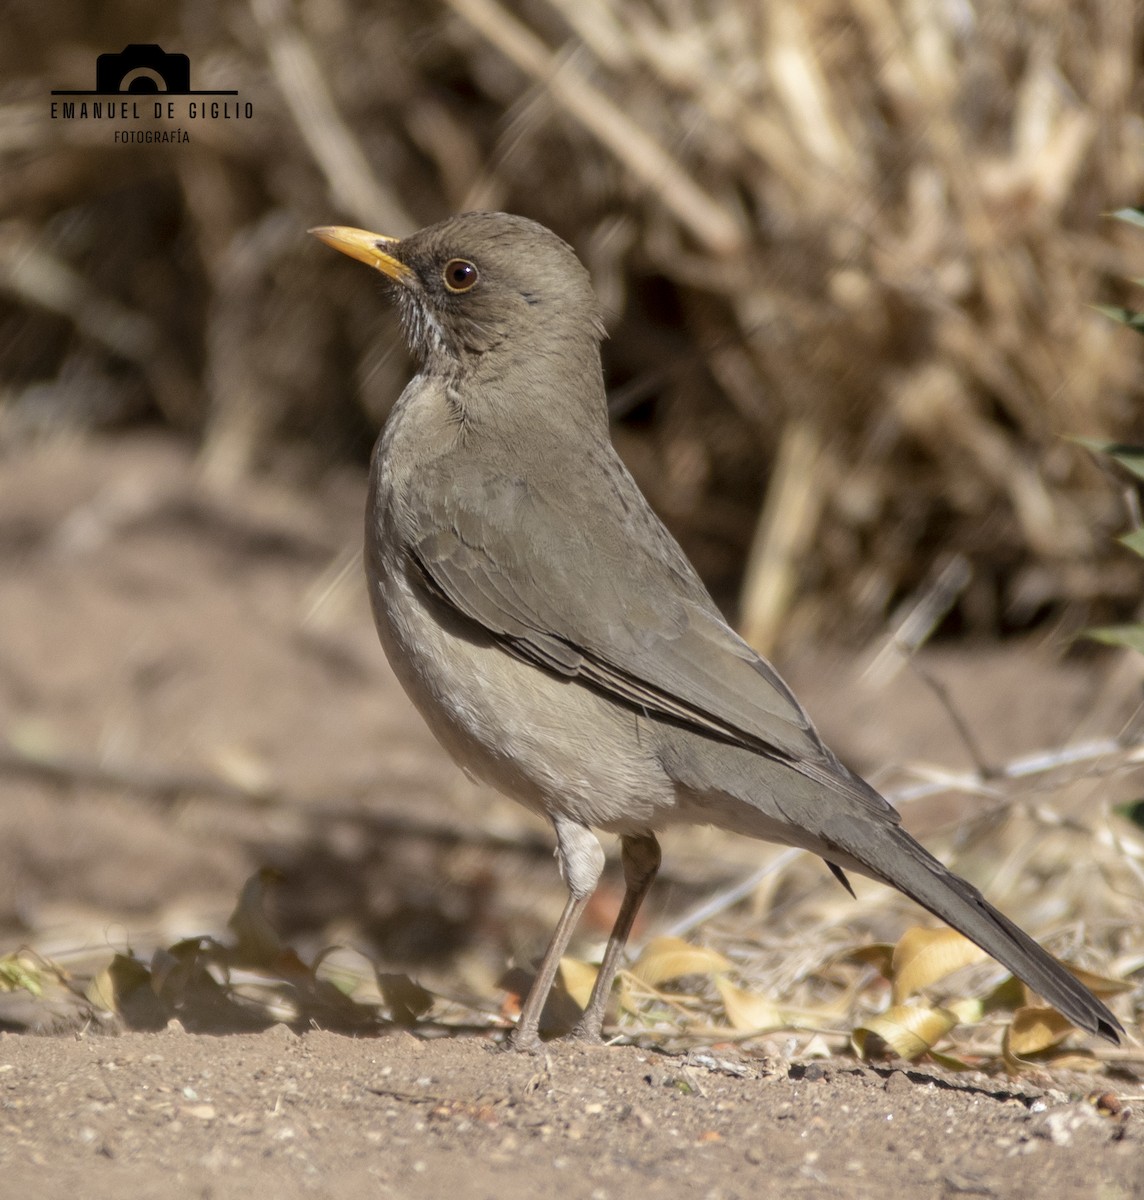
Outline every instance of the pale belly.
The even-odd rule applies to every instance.
[[[438,740],[463,770],[546,817],[565,816],[577,822],[617,833],[646,831],[686,818],[677,809],[676,789],[657,758],[646,722],[635,713],[616,705],[570,680],[560,679],[519,660],[497,645],[474,641],[450,623],[448,611],[425,602],[400,570],[381,570],[370,584],[377,628],[392,669]]]

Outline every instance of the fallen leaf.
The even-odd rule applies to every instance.
[[[737,987],[724,977],[719,977],[715,980],[730,1027],[739,1032],[782,1028],[788,1023],[780,1009],[766,996]]]
[[[875,967],[886,979],[890,979],[892,975],[892,960],[895,947],[890,943],[873,943],[847,952],[840,957],[846,960],[861,963]]]
[[[116,953],[107,967],[93,977],[85,992],[86,999],[102,1011],[118,1014],[125,998],[142,987],[150,991],[151,977],[147,966],[134,957]]]
[[[927,1052],[958,1024],[958,1017],[947,1009],[917,1004],[894,1005],[883,1013],[869,1019],[852,1031],[851,1040],[859,1056],[865,1059],[894,1056],[908,1060],[916,1059]]]
[[[650,941],[631,968],[631,973],[643,982],[653,987],[657,987],[667,981],[690,975],[716,975],[732,970],[732,963],[718,952],[708,948],[693,945],[677,938],[661,937]]]
[[[591,964],[566,956],[560,963],[560,976],[565,990],[582,1010],[586,1009],[598,974],[598,968]]]
[[[963,967],[986,958],[985,952],[959,933],[949,928],[936,929],[913,927],[904,933],[894,948],[891,967],[892,1002],[896,1005],[940,979]]]
[[[1022,1057],[1042,1052],[1060,1043],[1075,1027],[1054,1008],[1027,1006],[1016,1011],[1004,1034],[1003,1051],[1008,1061],[1009,1056]]]
[[[985,1002],[979,998],[966,998],[948,1002],[943,1007],[955,1015],[961,1024],[974,1024],[980,1021],[985,1014],[986,1009]]]
[[[384,973],[378,972],[376,977],[379,990],[395,1024],[404,1027],[411,1027],[416,1025],[418,1019],[431,1009],[434,999],[432,993],[411,979],[406,973]]]
[[[1106,997],[1129,993],[1133,991],[1137,985],[1133,982],[1101,975],[1067,963],[1061,963],[1065,968],[1080,982],[1098,997]]]
[[[262,868],[247,879],[243,887],[236,907],[226,923],[236,936],[237,943],[231,952],[232,961],[247,966],[273,966],[285,948],[267,913],[267,894],[270,886],[281,879],[281,874],[272,868]]]

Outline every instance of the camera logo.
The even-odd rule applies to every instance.
[[[52,89],[52,95],[69,96],[84,96],[153,95],[162,93],[169,95],[237,95],[237,90],[193,90],[190,85],[190,60],[186,54],[165,52],[158,44],[129,44],[121,52],[99,54],[96,59],[95,86],[93,90]]]
[[[119,53],[103,53],[96,58],[96,91],[102,94],[120,93],[151,93],[164,92],[182,94],[190,92],[190,61],[186,54],[168,53],[156,44],[131,44]]]

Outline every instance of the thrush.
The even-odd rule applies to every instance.
[[[979,945],[1080,1028],[1117,1042],[1122,1029],[1115,1016],[1062,965],[902,829],[897,811],[825,745],[802,706],[773,667],[730,629],[683,551],[652,510],[611,444],[600,352],[605,326],[588,274],[571,248],[547,228],[519,216],[486,212],[455,216],[401,239],[338,226],[312,230],[323,242],[379,270],[392,283],[407,340],[421,366],[393,408],[372,457],[365,535],[366,574],[376,627],[393,670],[437,739],[463,769],[551,821],[568,898],[510,1039],[518,1049],[538,1047],[540,1015],[573,930],[599,880],[605,858],[594,829],[619,835],[626,890],[591,996],[573,1035],[598,1041],[610,990],[632,923],[661,863],[656,833],[676,824],[707,824],[819,855],[842,882],[852,870],[896,888]]]

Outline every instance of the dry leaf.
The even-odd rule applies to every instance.
[[[887,1054],[909,1060],[915,1059],[926,1053],[959,1023],[957,1016],[949,1010],[937,1007],[901,1004],[893,1006],[885,1012],[869,1019],[852,1032],[851,1040],[859,1056],[865,1059],[883,1057]]]
[[[1007,1062],[1010,1056],[1022,1057],[1042,1052],[1058,1044],[1074,1029],[1072,1023],[1053,1008],[1028,1006],[1017,1010],[1011,1023],[1005,1031],[1003,1049]]]
[[[984,998],[983,1005],[985,1012],[1000,1009],[1021,1010],[1027,1008],[1034,1010],[1046,1007],[1033,1002],[1034,992],[1018,979],[1010,976]],[[1062,962],[1059,964],[1096,995],[1105,998],[1131,992],[1136,985],[1131,982],[1101,975]]]
[[[1000,1010],[1015,1010],[1028,1004],[1028,998],[1024,984],[1014,976],[1010,975],[987,993],[981,1000],[983,1012],[992,1012]]]
[[[405,1027],[412,1027],[432,1006],[434,998],[432,993],[411,979],[406,973],[384,973],[378,972],[376,977],[379,989],[395,1024]]]
[[[730,1026],[737,1031],[760,1031],[781,1028],[789,1023],[779,1008],[765,996],[737,987],[724,977],[718,977],[715,982]]]
[[[890,979],[892,975],[892,960],[895,947],[890,943],[873,943],[847,952],[841,957],[845,960],[861,963],[875,967],[886,979]]]
[[[95,975],[85,992],[86,998],[101,1011],[119,1014],[126,999],[140,989],[151,990],[151,977],[147,966],[134,957],[117,953],[105,969]]]
[[[1107,1070],[1107,1063],[1098,1055],[1087,1049],[1069,1047],[1053,1052],[1049,1055],[1037,1058],[1039,1063],[1048,1063],[1054,1070],[1095,1073]]]
[[[280,873],[271,868],[262,868],[247,879],[243,887],[236,907],[226,923],[236,936],[237,942],[232,953],[232,960],[248,966],[273,966],[281,956],[285,948],[266,911],[267,892],[270,886],[281,879]]]
[[[560,977],[566,992],[582,1010],[586,1009],[598,974],[598,968],[591,964],[569,957],[563,957],[560,963]]]
[[[1026,1059],[1035,1055],[1040,1062],[1049,1061],[1055,1069],[1089,1071],[1100,1069],[1102,1065],[1099,1059],[1089,1051],[1062,1047],[1061,1043],[1074,1029],[1070,1022],[1054,1009],[1040,1006],[1028,1006],[1017,1011],[1003,1038],[1002,1053],[1006,1069],[1012,1074],[1019,1074],[1027,1065]]]
[[[987,958],[986,953],[958,932],[948,928],[934,929],[915,927],[904,932],[894,949],[891,967],[892,999],[894,1004],[900,1004],[913,995],[962,967]]]
[[[643,982],[653,987],[657,987],[670,980],[689,975],[716,975],[732,970],[732,963],[717,951],[694,945],[674,937],[660,937],[650,941],[631,968],[631,973]]]
[[[935,1064],[953,1072],[960,1072],[978,1069],[975,1065],[955,1055],[939,1052],[931,1048],[928,1053],[928,1059]]]
[[[965,998],[945,1003],[943,1007],[955,1015],[961,1024],[975,1024],[982,1019],[986,1011],[986,1003],[980,998]]]
[[[1080,982],[1098,997],[1108,997],[1132,992],[1137,985],[1133,982],[1101,975],[1067,963],[1061,963],[1065,968]]]

